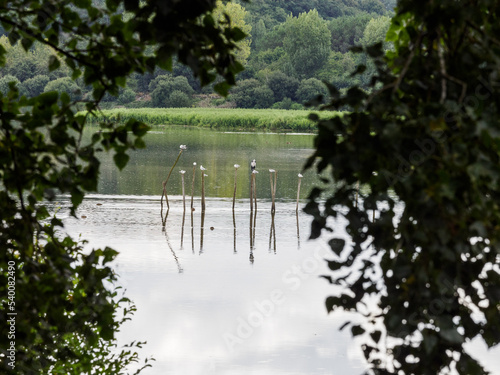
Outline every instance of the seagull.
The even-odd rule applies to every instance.
[[[250,165],[251,167],[251,171],[254,171],[256,167],[256,161],[257,160],[253,159]]]

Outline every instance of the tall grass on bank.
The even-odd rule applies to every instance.
[[[230,129],[267,129],[278,130],[313,131],[317,128],[315,123],[307,118],[312,111],[304,110],[247,109],[194,108],[147,108],[129,109],[119,108],[121,109],[104,110],[95,117],[88,118],[91,123],[96,123],[106,118],[113,121],[125,122],[132,117],[151,126],[158,125],[187,125],[213,128]],[[333,112],[315,112],[322,117],[332,117]]]

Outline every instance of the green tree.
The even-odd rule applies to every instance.
[[[178,91],[183,93],[189,98],[193,95],[194,91],[191,87],[186,77],[180,76],[173,78],[168,75],[163,75],[157,77],[150,85],[150,90],[152,89],[151,97],[153,106],[156,107],[164,107],[168,106],[167,102],[169,98],[174,91]]]
[[[269,108],[275,101],[274,95],[272,90],[268,87],[263,85],[262,86],[256,87],[253,93],[255,102],[254,108]]]
[[[287,76],[283,72],[279,71],[275,71],[270,73],[267,77],[266,82],[269,88],[273,91],[275,100],[278,101],[282,101],[286,97],[293,99],[295,98],[295,94],[299,86],[299,82],[296,78]]]
[[[315,78],[311,78],[301,81],[299,85],[295,95],[298,102],[303,103],[309,102],[319,96],[319,95],[326,96],[328,92],[325,86],[322,82]]]
[[[479,337],[490,348],[500,343],[500,212],[498,187],[500,151],[498,120],[500,110],[498,77],[500,50],[495,46],[500,29],[498,8],[491,8],[489,1],[401,1],[386,38],[394,44],[394,50],[384,54],[382,43],[366,49],[375,60],[376,73],[368,91],[352,87],[343,96],[333,87],[329,87],[332,99],[323,109],[336,110],[348,105],[352,109],[341,116],[318,120],[318,134],[315,140],[315,153],[307,166],[317,161],[317,171],[330,181],[328,191],[313,190],[306,211],[313,215],[312,238],[328,227],[333,232],[330,244],[332,251],[328,264],[333,273],[325,277],[336,286],[334,294],[326,300],[327,310],[348,310],[355,321],[347,322],[353,336],[360,336],[363,352],[373,374],[486,374],[485,369],[468,353],[465,344]],[[336,229],[335,222],[345,228],[347,238]]]
[[[2,77],[0,77],[0,92],[4,94],[4,95],[8,93],[10,89],[10,85],[13,84],[16,86],[19,86],[20,82],[18,78],[14,76],[10,75],[6,75]]]
[[[363,36],[360,41],[360,45],[365,48],[365,49],[378,43],[382,43],[385,50],[391,48],[391,43],[385,41],[385,37],[390,25],[390,18],[386,17],[372,18],[367,25],[363,33]],[[365,67],[365,72],[359,77],[363,85],[367,86],[371,83],[372,78],[376,71],[376,68],[373,61],[369,58],[367,54],[359,54],[356,60],[357,64]]]
[[[292,105],[295,103],[289,98],[287,97],[280,101],[279,101],[273,104],[272,107],[274,109],[285,109],[287,110],[292,109]],[[296,102],[295,104],[297,104]]]
[[[186,78],[188,82],[192,89],[196,92],[201,92],[201,86],[199,81],[191,69],[185,65],[177,62],[173,64],[172,74],[174,77],[178,76],[182,76]]]
[[[60,94],[64,93],[68,94],[71,101],[76,101],[81,99],[82,95],[80,87],[69,77],[63,77],[50,82],[44,87],[44,92],[50,92],[54,91]]]
[[[31,78],[36,74],[36,64],[34,60],[33,53],[30,51],[25,51],[20,44],[11,45],[11,44],[6,36],[2,36],[0,39],[0,45],[7,51],[5,64],[2,70],[4,75],[5,74],[14,76],[21,81]]]
[[[262,40],[261,45],[262,50],[267,50],[269,49],[274,50],[279,47],[283,47],[283,42],[286,36],[287,31],[285,27],[285,23],[282,23],[275,26],[267,32],[266,37]]]
[[[263,20],[261,19],[260,18],[253,29],[252,38],[252,46],[251,44],[252,49],[256,50],[257,51],[261,49],[264,41],[266,37],[267,31],[266,26]]]
[[[24,91],[28,97],[34,97],[39,95],[44,92],[45,87],[49,83],[50,79],[47,75],[36,75],[35,77],[28,79],[22,83],[23,88],[22,91]]]
[[[355,58],[352,53],[331,52],[329,60],[321,70],[317,74],[317,78],[328,82],[338,88],[348,88],[354,85],[360,81],[350,75],[355,71],[356,65]]]
[[[359,9],[362,11],[369,13],[382,15],[386,13],[386,8],[382,1],[380,0],[360,0],[359,3]]]
[[[269,108],[274,102],[274,96],[273,91],[256,79],[246,79],[238,82],[236,86],[232,89],[230,99],[236,103],[237,107],[242,108]]]
[[[297,17],[289,16],[284,24],[285,36],[283,43],[284,49],[293,68],[298,78],[307,78],[312,77],[317,70],[321,69],[328,59],[330,51],[331,39],[331,35],[329,31],[325,20],[321,18],[316,10],[312,10],[307,13],[302,13]]]
[[[373,18],[369,21],[364,30],[362,38],[360,40],[360,44],[366,47],[380,42],[385,42],[385,38],[391,22],[390,18],[386,16],[381,16],[383,17]],[[388,48],[387,42],[385,47]]]
[[[185,92],[178,90],[174,90],[169,96],[166,101],[165,104],[166,107],[175,108],[190,107],[192,102],[192,99]]]
[[[250,46],[252,42],[251,35],[251,25],[246,23],[247,10],[239,4],[232,2],[223,2],[218,0],[217,5],[214,11],[214,17],[218,23],[222,23],[223,24],[229,22],[230,25],[237,28],[247,35],[246,37],[237,43],[238,50],[234,53],[240,63],[245,64],[250,54]]]
[[[119,103],[124,104],[130,103],[131,102],[135,100],[136,94],[132,89],[128,88],[121,92],[118,98]]]
[[[358,44],[362,37],[367,24],[372,18],[372,16],[365,14],[360,14],[355,16],[343,17],[334,19],[328,22],[328,27],[331,33],[332,42],[331,46],[333,51],[336,51],[344,53],[348,52],[350,48]]]
[[[242,78],[253,78],[258,72],[266,69],[275,70],[279,70],[282,66],[283,62],[286,58],[286,55],[282,47],[277,47],[274,49],[269,49],[259,52],[253,53],[251,56],[246,68],[245,72],[242,73]]]
[[[54,200],[57,194],[68,194],[71,204],[68,211],[74,216],[87,191],[96,191],[99,169],[98,150],[110,151],[118,168],[123,168],[128,162],[127,150],[145,146],[142,138],[148,129],[145,124],[132,120],[123,125],[105,121],[100,123],[101,130],[88,139],[83,134],[87,118],[96,112],[102,98],[108,93],[116,96],[126,84],[126,77],[133,73],[153,73],[155,67],[170,68],[174,56],[192,69],[204,84],[209,84],[220,74],[221,80],[214,89],[225,95],[242,67],[234,58],[235,44],[245,37],[241,30],[212,22],[215,1],[194,0],[178,2],[109,0],[99,5],[89,1],[42,1],[14,0],[0,3],[0,23],[8,35],[10,44],[30,51],[36,41],[49,47],[58,55],[49,57],[46,63],[52,73],[65,63],[73,80],[80,77],[91,90],[86,103],[87,113],[77,113],[77,108],[67,95],[51,91],[32,98],[20,98],[16,89],[0,96],[0,294],[11,298],[1,300],[0,318],[3,323],[13,318],[7,313],[16,312],[14,353],[15,365],[9,360],[11,341],[7,334],[0,335],[1,372],[5,374],[77,374],[90,373],[111,374],[124,373],[126,365],[135,359],[136,343],[115,356],[111,351],[123,306],[107,282],[115,278],[110,263],[118,253],[109,248],[82,251],[82,246],[64,233],[63,223],[42,203]],[[6,48],[0,45],[0,66],[5,66],[8,59]],[[123,18],[117,9],[122,9],[134,16]],[[15,299],[10,293],[15,285]]]

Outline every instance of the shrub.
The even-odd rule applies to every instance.
[[[305,80],[301,81],[296,93],[297,100],[302,103],[305,103],[312,100],[317,98],[320,95],[327,96],[327,91],[326,87],[322,82],[314,78],[310,78]]]
[[[131,89],[127,88],[120,94],[118,98],[118,102],[121,104],[126,104],[131,102],[135,100],[135,96],[136,96],[135,92]]]
[[[234,101],[239,108],[268,108],[274,103],[274,94],[272,90],[255,79],[247,79],[239,82],[232,92],[230,100]]]
[[[34,97],[39,95],[44,92],[44,89],[51,79],[46,75],[38,75],[34,77],[29,79],[28,79],[22,83],[23,91],[28,97]]]
[[[192,102],[190,98],[187,94],[183,92],[178,90],[174,90],[170,95],[166,103],[166,107],[177,108],[186,107],[190,107]]]
[[[193,95],[194,91],[189,84],[188,80],[184,77],[179,76],[174,78],[164,75],[156,78],[150,85],[150,89],[154,88],[151,94],[152,101],[153,107],[165,107],[171,95],[174,91],[179,91],[185,94],[189,98]]]
[[[20,83],[19,79],[14,76],[10,75],[6,75],[0,78],[0,92],[4,94],[4,95],[9,92],[10,88],[9,89],[9,84],[10,82],[14,82],[19,89]]]
[[[286,97],[281,101],[274,103],[272,107],[274,109],[281,109],[288,110],[292,108],[292,106],[294,103],[290,98]]]
[[[293,103],[290,108],[292,110],[303,110],[304,108],[305,107],[301,104],[297,103]]]
[[[150,81],[148,86],[149,92],[153,92],[158,86],[161,82],[164,82],[172,80],[172,79],[171,75],[167,74],[163,74],[156,77]]]
[[[261,86],[254,89],[254,97],[255,103],[254,108],[269,108],[274,102],[274,94],[272,90],[268,87],[266,86]]]
[[[255,105],[255,101],[254,92],[257,87],[261,86],[261,84],[258,80],[254,79],[246,79],[238,82],[236,86],[232,90],[230,99],[236,103],[237,107],[242,108],[253,108]]]
[[[282,71],[273,71],[267,78],[267,84],[274,94],[275,101],[281,101],[287,97],[295,100],[295,94],[299,86],[299,82],[296,78],[285,75]]]
[[[63,77],[49,82],[45,87],[44,92],[56,91],[56,92],[68,94],[71,100],[74,101],[81,99],[82,96],[80,87],[69,77]]]

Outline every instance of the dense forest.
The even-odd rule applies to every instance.
[[[108,95],[101,104],[105,108],[120,106],[135,108],[148,107],[217,107],[301,109],[304,103],[327,91],[323,80],[342,90],[354,84],[367,85],[370,79],[370,64],[362,54],[355,54],[349,50],[356,45],[367,46],[383,40],[390,22],[395,0],[254,0],[250,3],[244,2],[220,3],[214,15],[215,22],[227,22],[226,14],[230,16],[231,21],[248,35],[239,45],[238,58],[246,69],[239,75],[237,84],[226,99],[213,94],[212,86],[202,87],[189,69],[174,61],[170,70],[157,69],[154,73],[132,75],[117,97]],[[12,44],[5,32],[0,28],[0,46],[8,51],[6,64],[0,72],[0,92],[8,92],[10,82],[14,82],[22,94],[31,97],[50,91],[67,92],[73,100],[84,99],[92,89],[84,85],[81,78],[73,79],[70,74],[71,70],[63,65],[58,69],[51,69],[50,65],[58,64],[50,47],[35,44],[27,54],[19,43]],[[351,74],[359,64],[367,64],[365,74],[353,78]]]

